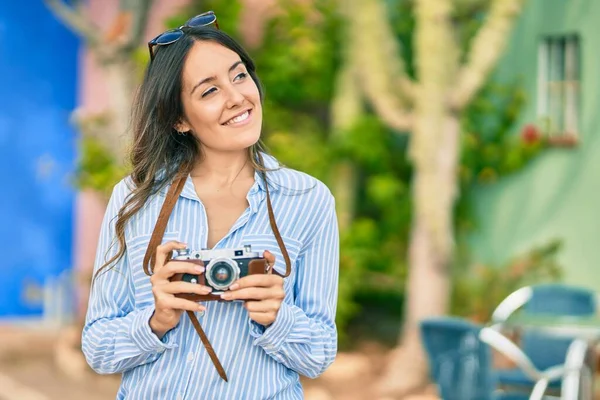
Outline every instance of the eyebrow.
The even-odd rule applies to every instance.
[[[193,88],[190,93],[191,96],[197,88],[203,84],[206,83],[216,80],[216,76],[212,76],[204,79],[197,83]],[[235,68],[244,62],[240,60],[236,62],[229,68],[228,73],[232,72]]]

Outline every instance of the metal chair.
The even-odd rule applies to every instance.
[[[597,297],[595,293],[586,289],[560,284],[544,284],[524,287],[512,293],[497,307],[492,316],[492,322],[498,329],[503,329],[502,325],[512,314],[521,309],[528,313],[535,314],[570,316],[585,316],[597,314]],[[520,348],[528,356],[537,371],[546,370],[555,366],[564,364],[569,349],[575,338],[556,338],[540,332],[534,332],[522,331],[520,337]],[[535,384],[535,374],[529,374],[521,368],[514,368],[505,370],[496,370],[495,372],[498,383],[503,386],[530,388]],[[557,377],[548,383],[549,388],[558,391],[561,386],[561,381]]]
[[[427,319],[421,322],[420,327],[423,342],[429,361],[431,379],[437,384],[439,393],[442,399],[447,400],[516,400],[541,399],[544,391],[540,389],[535,397],[519,393],[503,393],[496,390],[496,383],[491,370],[492,355],[490,347],[480,340],[481,327],[468,321],[452,317],[440,317]],[[496,338],[492,337],[491,341],[495,342]]]
[[[593,369],[589,367],[589,361],[588,356],[591,352],[589,343],[584,340],[576,339],[572,341],[561,364],[549,368],[541,372],[518,346],[494,327],[486,327],[481,329],[479,337],[481,341],[488,344],[516,364],[519,369],[533,383],[530,399],[560,399],[557,397],[544,395],[551,382],[558,382],[561,389],[561,400],[575,400],[582,399],[593,400]],[[493,374],[496,378],[496,382],[499,383],[498,374]]]

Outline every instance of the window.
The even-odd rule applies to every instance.
[[[579,39],[575,34],[565,36],[544,37],[539,47],[538,58],[538,91],[537,114],[543,131],[550,137],[569,137],[576,138],[579,132],[580,57]]]

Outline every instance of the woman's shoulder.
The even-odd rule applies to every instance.
[[[112,191],[109,202],[109,206],[111,205],[119,209],[125,202],[127,198],[133,191],[135,186],[130,174],[119,181],[119,182],[114,185]]]
[[[265,165],[269,170],[268,174],[271,185],[283,195],[292,196],[301,196],[305,199],[307,197],[326,202],[329,198],[333,197],[330,190],[325,183],[313,176],[306,173],[286,166],[279,163],[274,157],[270,156],[272,162],[265,162]],[[273,160],[278,163],[274,164]]]

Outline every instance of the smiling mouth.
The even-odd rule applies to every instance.
[[[252,111],[250,108],[249,110],[247,110],[243,113],[231,119],[223,124],[221,125],[227,126],[234,125],[242,123],[246,121],[250,118]]]

